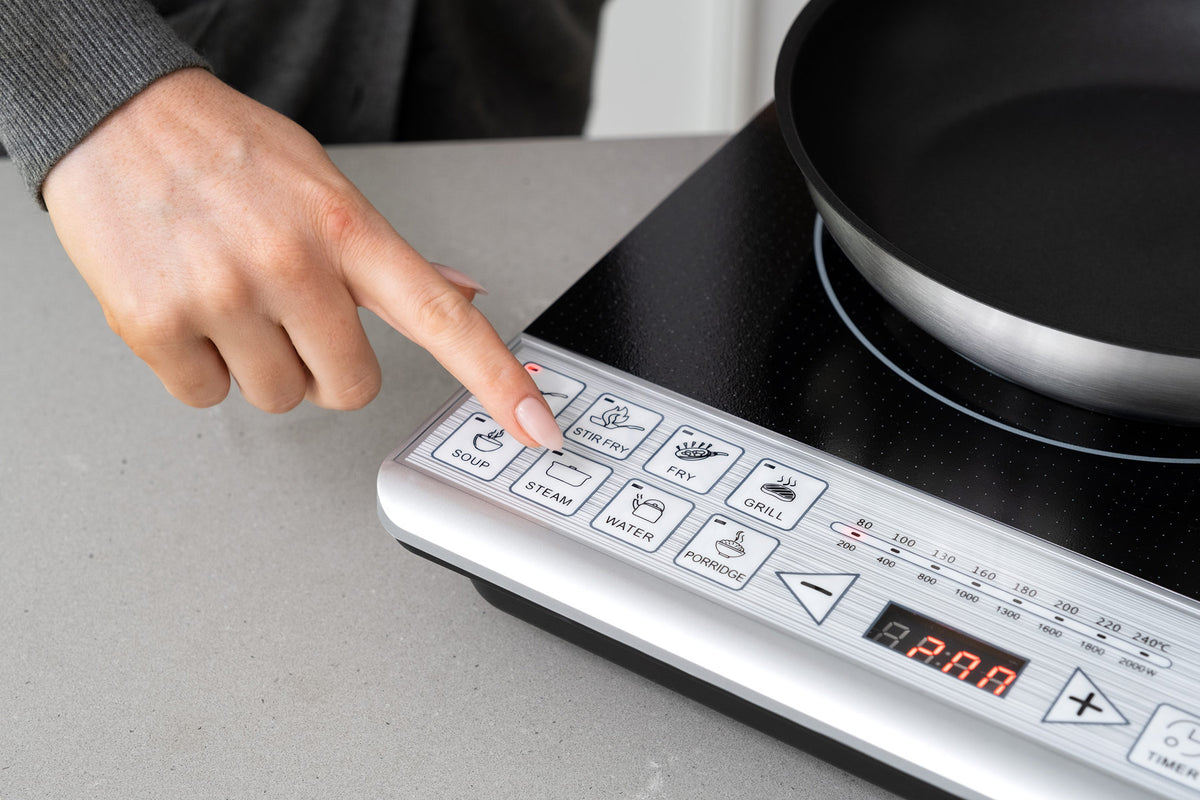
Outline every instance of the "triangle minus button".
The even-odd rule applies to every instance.
[[[857,579],[860,574],[834,573],[803,573],[777,572],[778,576],[791,593],[816,623],[820,625]]]

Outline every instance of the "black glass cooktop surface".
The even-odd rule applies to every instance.
[[[702,167],[528,329],[529,333],[968,509],[1190,597],[1200,600],[1200,429],[1124,420],[1071,406],[1018,387],[971,364],[915,327],[873,292],[819,226],[816,213],[779,132],[773,108],[768,108]]]

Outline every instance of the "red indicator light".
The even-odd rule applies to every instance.
[[[540,372],[542,368],[538,364],[529,363],[525,365],[528,372],[537,374],[536,373]]]

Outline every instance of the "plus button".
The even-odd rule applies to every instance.
[[[1115,706],[1081,669],[1077,668],[1062,689],[1042,719],[1043,723],[1122,725],[1128,724],[1127,720]]]
[[[1079,704],[1079,708],[1076,712],[1076,716],[1082,717],[1086,711],[1090,709],[1099,712],[1103,713],[1104,709],[1091,702],[1096,696],[1097,692],[1093,691],[1083,698],[1071,696],[1068,699]]]

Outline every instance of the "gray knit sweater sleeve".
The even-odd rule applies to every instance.
[[[158,12],[145,0],[0,0],[0,138],[32,193],[41,203],[41,186],[49,170],[111,112],[160,76],[188,66],[205,66],[203,59],[177,37]]]

